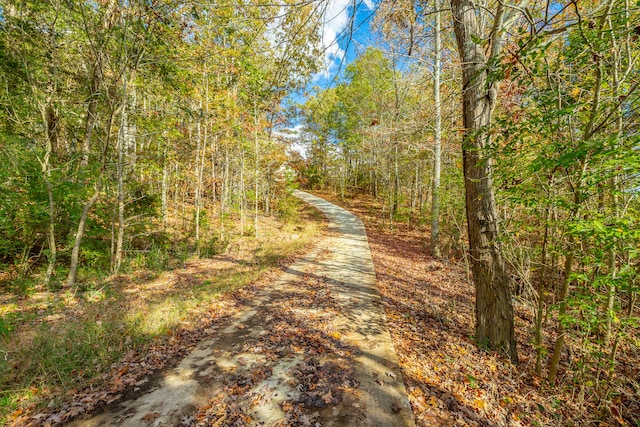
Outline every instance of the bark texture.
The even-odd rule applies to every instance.
[[[465,130],[463,140],[463,161],[465,184],[466,207],[472,271],[476,289],[476,339],[480,345],[505,352],[513,362],[517,362],[517,357],[509,279],[499,241],[499,221],[492,180],[492,160],[486,149],[490,146],[489,128],[497,92],[497,82],[492,82],[489,77],[500,50],[500,36],[502,20],[502,7],[498,6],[489,57],[485,55],[481,45],[476,42],[480,37],[476,11],[473,3],[467,0],[451,0],[455,33],[462,62],[463,102],[463,121]]]

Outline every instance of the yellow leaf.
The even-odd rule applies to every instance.
[[[439,406],[438,405],[438,400],[435,396],[431,396],[428,403],[432,406],[435,407]]]
[[[480,399],[475,399],[473,402],[473,406],[478,409],[484,410],[486,407],[486,403],[484,400]]]

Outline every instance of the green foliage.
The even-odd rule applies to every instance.
[[[285,162],[284,145],[274,143],[267,138],[269,125],[279,120],[279,105],[286,92],[302,86],[318,66],[318,29],[304,24],[317,16],[313,5],[296,5],[294,13],[279,14],[271,7],[248,7],[242,26],[233,19],[238,5],[224,1],[212,8],[208,5],[188,6],[165,0],[152,3],[51,3],[37,1],[7,3],[0,24],[0,84],[12,90],[0,92],[0,108],[8,114],[0,123],[0,162],[7,167],[0,169],[0,262],[40,268],[53,258],[49,233],[52,228],[57,251],[53,275],[68,265],[83,207],[97,190],[98,199],[89,209],[81,243],[80,264],[86,274],[110,271],[113,266],[119,190],[124,198],[124,254],[134,254],[157,246],[154,236],[161,215],[167,215],[167,203],[188,204],[193,188],[195,158],[207,159],[202,166],[217,172],[232,167],[226,182],[217,182],[216,195],[205,190],[206,208],[201,211],[200,224],[207,232],[216,226],[212,221],[216,203],[231,211],[246,205],[248,184],[240,191],[238,169],[246,169],[253,156],[260,156],[259,170],[251,177],[269,192],[253,195],[263,207],[266,200],[280,197],[273,173]],[[161,214],[161,180],[164,172],[168,174],[164,183],[170,193]],[[255,154],[246,136],[256,134],[261,142]],[[276,31],[282,44],[272,47],[269,37]],[[118,158],[118,143],[124,143],[123,158]],[[173,237],[181,241],[185,223]],[[118,190],[119,174],[123,179],[125,188]],[[196,156],[197,141],[203,144]],[[51,184],[51,200],[48,193],[47,181]],[[224,202],[219,191],[225,186]],[[183,218],[192,225],[196,218]]]
[[[310,189],[323,189],[325,185],[326,175],[323,165],[315,161],[310,164],[302,171],[306,179],[306,183]]]
[[[632,60],[628,55],[635,46],[626,51],[617,50],[628,41],[626,17],[638,13],[626,11],[623,2],[611,2],[612,14],[606,18],[593,16],[567,29],[561,37],[548,37],[541,34],[520,39],[518,67],[510,64],[504,66],[514,81],[505,92],[493,149],[498,160],[495,169],[499,189],[498,198],[507,213],[505,225],[508,236],[505,240],[508,261],[523,283],[533,284],[532,288],[521,291],[537,305],[539,319],[552,315],[554,322],[552,328],[566,332],[567,345],[579,353],[584,366],[569,365],[571,375],[578,381],[612,374],[619,359],[618,346],[634,345],[627,338],[638,314],[630,310],[637,287],[637,248],[640,244],[640,220],[637,193],[640,166],[637,147],[640,139],[632,122],[635,118],[632,107],[640,98],[637,90],[638,76],[620,77]],[[537,332],[544,340],[546,324],[542,321]],[[543,344],[538,347],[540,361],[546,355]],[[600,398],[606,398],[607,388],[599,388]]]
[[[30,252],[32,248],[43,241],[38,242],[38,236],[46,230],[48,220],[46,192],[34,157],[26,155],[18,150],[16,146],[6,145],[0,152],[0,162],[8,167],[0,168],[0,257],[6,260],[16,257],[26,248]]]
[[[286,196],[279,199],[277,204],[276,209],[278,216],[283,222],[288,223],[293,223],[297,221],[300,217],[299,213],[301,208],[299,200],[291,195],[287,194]]]
[[[210,258],[216,255],[223,253],[229,246],[230,242],[225,240],[221,240],[219,236],[215,235],[210,238],[201,244],[200,252],[200,256],[204,258]],[[252,235],[249,232],[248,235]]]

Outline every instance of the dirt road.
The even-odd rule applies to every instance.
[[[350,213],[320,198],[298,191],[294,195],[324,212],[330,222],[332,233],[309,254],[289,267],[272,286],[266,288],[246,310],[236,313],[214,338],[202,342],[174,369],[158,378],[146,392],[109,408],[103,413],[88,419],[74,421],[71,426],[280,426],[289,425],[314,426],[414,426],[413,418],[387,326],[375,280],[373,265],[365,231],[361,221]]]

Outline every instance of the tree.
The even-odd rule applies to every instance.
[[[493,179],[493,159],[490,153],[492,114],[496,104],[498,91],[497,74],[505,31],[515,22],[513,11],[521,10],[525,3],[520,4],[509,10],[503,2],[498,3],[491,15],[491,31],[489,35],[484,34],[478,16],[487,14],[485,9],[468,0],[451,0],[453,23],[461,62],[462,84],[462,109],[464,132],[462,145],[468,233],[472,271],[476,289],[476,339],[480,345],[504,351],[514,363],[518,360],[516,346],[510,284],[501,247],[498,211],[495,198]],[[482,42],[487,42],[487,47],[483,49]]]
[[[442,73],[441,66],[442,36],[441,31],[441,14],[439,1],[434,4],[434,40],[433,57],[434,61],[433,68],[434,83],[433,90],[433,97],[435,114],[434,137],[434,156],[432,188],[431,227],[431,239],[430,244],[432,253],[436,258],[441,256],[439,243],[440,225],[439,219],[440,215],[440,193],[442,152],[442,114],[441,85],[441,77]]]

